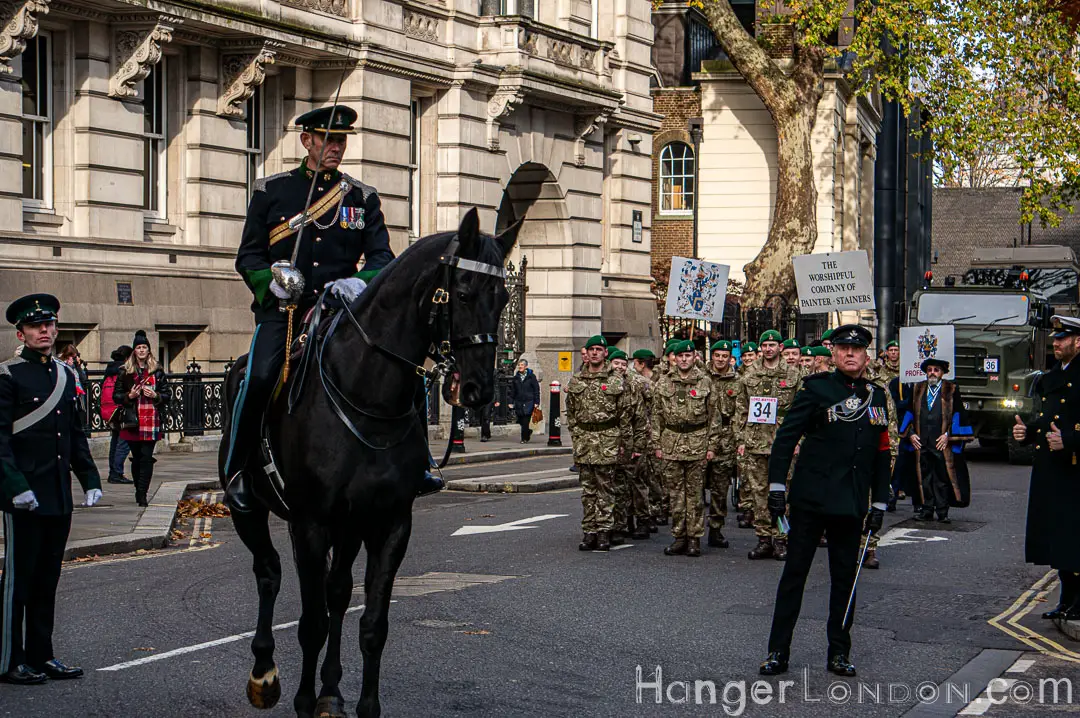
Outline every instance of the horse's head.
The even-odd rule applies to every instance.
[[[458,262],[453,266],[448,291],[449,329],[455,364],[443,387],[444,398],[449,404],[474,408],[486,405],[494,399],[496,343],[483,338],[498,337],[500,316],[509,299],[504,277],[491,270],[502,268],[516,241],[522,220],[495,237],[480,232],[477,210],[472,209],[465,215],[456,233]]]

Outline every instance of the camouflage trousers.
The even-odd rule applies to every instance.
[[[583,509],[582,530],[586,533],[596,533],[602,531],[611,531],[613,527],[613,516],[615,497],[616,476],[619,467],[614,465],[578,464],[579,478],[582,488],[582,505]]]
[[[647,486],[648,496],[648,504],[653,518],[657,519],[670,514],[669,504],[670,498],[664,486],[662,476],[661,461],[655,458],[654,453],[649,453],[642,456],[638,463],[639,470],[643,475],[643,482]]]
[[[645,455],[626,463],[619,464],[616,474],[616,485],[615,502],[613,518],[615,531],[626,531],[628,527],[628,517],[633,516],[639,519],[649,517],[650,513],[649,488],[647,484],[645,475],[641,467],[646,461]]]
[[[734,455],[728,455],[709,462],[706,484],[710,492],[709,528],[718,530],[723,528],[727,514],[728,495],[731,487],[733,474],[735,467]]]
[[[746,480],[745,456],[736,456],[736,469],[738,473],[740,490],[738,496],[738,510],[742,513],[751,513],[753,505],[748,484]]]
[[[703,459],[694,461],[662,460],[662,468],[665,484],[669,489],[672,526],[672,537],[677,538],[701,538],[704,534],[703,491],[708,462]]]
[[[777,527],[772,523],[770,514],[768,510],[768,495],[769,491],[768,470],[769,456],[747,453],[742,457],[741,476],[742,493],[746,494],[749,503],[749,507],[753,512],[753,523],[755,534],[759,537],[777,537],[779,533]]]

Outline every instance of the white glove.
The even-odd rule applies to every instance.
[[[285,301],[290,298],[289,292],[275,280],[272,280],[269,287],[274,296]]]
[[[84,506],[91,507],[98,503],[102,497],[102,491],[99,489],[91,489],[86,492]]]
[[[14,497],[12,501],[14,508],[19,509],[24,509],[32,511],[39,507],[39,504],[32,490],[27,490]]]
[[[350,277],[327,283],[324,288],[329,293],[338,297],[347,304],[352,303],[367,286],[366,282],[356,277]]]

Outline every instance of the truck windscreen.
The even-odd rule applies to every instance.
[[[1006,295],[959,293],[926,293],[919,296],[917,318],[919,323],[929,325],[954,323],[958,325],[975,325],[986,326],[992,323],[997,327],[1006,326],[1021,326],[1026,324],[1028,320],[1029,301],[1026,295]]]

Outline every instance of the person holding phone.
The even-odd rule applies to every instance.
[[[146,332],[138,330],[132,344],[133,349],[114,385],[114,401],[124,408],[120,438],[128,443],[131,453],[132,477],[135,483],[136,503],[144,508],[148,505],[147,496],[153,472],[153,453],[156,443],[163,435],[162,411],[167,397],[166,378],[152,352]]]

